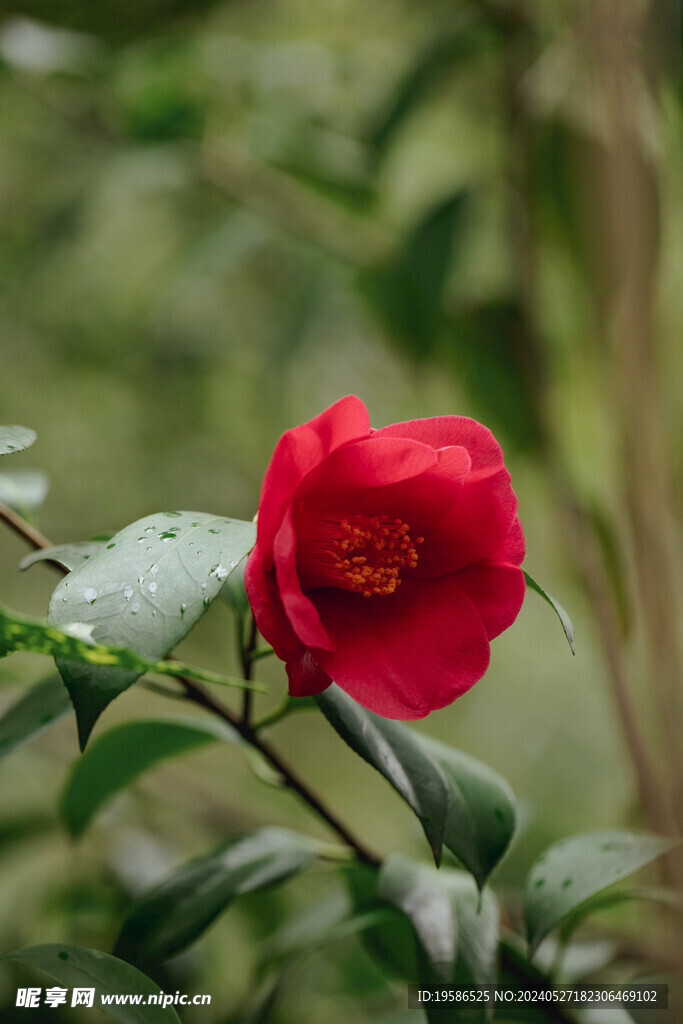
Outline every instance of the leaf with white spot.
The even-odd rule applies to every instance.
[[[555,928],[597,894],[632,874],[676,847],[680,841],[646,833],[638,833],[615,829],[595,831],[570,837],[552,845],[534,865],[525,883],[524,912],[530,955],[534,953],[541,941]]]
[[[256,524],[195,512],[163,512],[137,521],[113,536],[100,551],[61,581],[52,595],[48,621],[60,629],[73,622],[93,625],[93,642],[104,645],[131,648],[150,659],[162,659],[189,632],[220,591],[227,578],[250,551],[255,541]],[[95,722],[109,702],[136,681],[140,672],[79,664],[58,660],[57,664],[76,708],[81,746],[85,744]]]
[[[31,446],[36,440],[36,432],[30,428],[16,425],[0,425],[0,455],[21,451]]]
[[[85,541],[48,547],[26,555],[19,564],[19,568],[22,572],[40,561],[49,561],[64,567],[69,571],[75,570],[104,549],[106,545],[101,541]]]
[[[261,692],[267,692],[262,685],[195,667],[173,659],[148,659],[128,648],[93,644],[91,635],[95,625],[83,623],[71,623],[66,625],[63,631],[38,620],[19,615],[0,605],[0,657],[5,657],[20,651],[52,656],[57,660],[72,662],[101,669],[105,667],[123,669],[134,673],[138,677],[148,672],[164,675],[184,677],[193,680]]]

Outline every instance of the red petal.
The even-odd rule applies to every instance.
[[[482,620],[473,604],[449,576],[426,583],[415,582],[388,596],[367,599],[330,588],[317,591],[315,599],[322,621],[337,646],[333,652],[316,652],[316,657],[329,676],[360,704],[388,718],[406,720],[424,717],[431,711],[449,704],[473,685],[486,671],[489,661],[489,644]]]
[[[289,693],[293,696],[310,696],[321,692],[329,686],[332,681],[309,651],[304,650],[298,657],[289,661],[286,666],[289,683]]]
[[[302,645],[293,630],[283,609],[273,571],[265,571],[261,553],[257,546],[250,555],[245,566],[245,586],[253,614],[258,628],[265,640],[272,645],[278,657],[285,661],[295,658],[300,652]]]
[[[526,587],[524,576],[520,568],[509,564],[494,564],[485,559],[464,568],[453,574],[452,578],[477,608],[486,628],[489,640],[499,635],[513,623],[519,613],[524,599]]]
[[[462,446],[469,452],[472,462],[472,473],[476,476],[481,471],[488,471],[503,464],[503,454],[499,444],[490,430],[477,421],[468,417],[454,416],[440,416],[401,422],[373,431],[373,437],[379,436],[412,438],[438,449],[447,446]]]
[[[501,547],[510,533],[517,512],[517,498],[510,484],[510,475],[504,466],[489,474],[482,472],[476,477],[472,473],[466,480],[459,497],[450,513],[431,531],[425,535],[425,542],[420,551],[420,576],[433,577],[452,572],[483,558],[489,557]]]
[[[470,468],[470,459],[465,449],[454,447],[436,451],[437,464],[419,475],[390,485],[338,491],[329,486],[320,486],[315,492],[308,495],[295,512],[296,531],[299,537],[310,535],[311,521],[319,517],[354,515],[386,515],[399,518],[410,525],[412,537],[417,536],[444,518],[454,507]],[[356,450],[354,444],[348,451]]]
[[[312,498],[315,502],[317,495],[322,495],[326,504],[338,505],[342,498],[342,507],[347,508],[346,497],[350,491],[368,490],[392,485],[417,477],[438,464],[438,454],[429,446],[408,439],[378,438],[373,437],[347,445],[331,454],[316,471],[308,475],[298,490],[297,499]]]
[[[502,544],[489,557],[494,561],[500,563],[509,563],[515,566],[520,565],[524,559],[526,554],[525,539],[519,519],[515,519],[509,532]]]
[[[279,440],[265,475],[261,492],[257,532],[257,544],[263,549],[267,569],[275,535],[281,522],[284,511],[296,488],[305,475],[313,469],[334,450],[350,441],[366,437],[370,434],[369,416],[366,408],[359,398],[351,394],[340,400],[308,422],[285,432]]]
[[[299,640],[307,647],[315,647],[327,650],[333,649],[333,645],[321,622],[315,605],[302,592],[297,573],[296,560],[296,537],[290,509],[286,514],[274,542],[274,561],[280,598],[286,615]]]

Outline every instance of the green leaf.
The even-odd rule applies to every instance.
[[[315,697],[324,715],[346,743],[375,769],[379,771],[408,804],[420,820],[437,864],[440,860],[449,805],[449,787],[443,770],[424,750],[419,736],[402,723],[383,718],[363,708],[334,684]]]
[[[573,654],[575,654],[574,631],[574,627],[568,614],[559,602],[558,602],[547,593],[526,570],[523,570],[527,587],[533,590],[541,596],[555,611],[559,619]]]
[[[457,922],[454,909],[442,880],[442,875],[432,867],[414,862],[400,855],[387,857],[380,869],[378,884],[378,896],[403,912],[411,922],[427,967],[421,980],[425,984],[436,985],[449,983],[454,973],[457,953]]]
[[[635,833],[622,830],[604,830],[573,836],[551,846],[532,868],[525,885],[524,902],[524,915],[531,956],[546,936],[586,901],[611,885],[634,873],[677,845],[678,841],[644,833]]]
[[[72,835],[77,836],[83,832],[96,812],[117,793],[159,762],[185,753],[219,739],[235,742],[238,734],[225,723],[213,718],[196,716],[191,718],[172,718],[127,722],[115,727],[98,737],[76,762],[62,795],[60,807],[61,816]]]
[[[5,857],[9,850],[18,845],[38,838],[42,841],[47,834],[54,831],[56,822],[52,814],[38,813],[29,811],[0,818],[0,850]]]
[[[373,268],[364,272],[361,283],[368,297],[392,333],[407,352],[421,360],[434,351],[444,319],[443,292],[456,247],[462,248],[466,223],[467,192],[460,190],[433,207],[408,232],[397,254],[383,266]]]
[[[383,155],[389,148],[398,130],[438,85],[452,68],[487,50],[499,38],[480,17],[474,18],[462,18],[455,28],[441,27],[400,80],[376,121],[368,141],[376,157]]]
[[[84,541],[50,547],[33,552],[24,557],[18,567],[23,571],[41,561],[49,561],[62,566],[69,571],[75,570],[104,549],[107,545],[101,541]]]
[[[89,634],[92,627],[81,623],[71,623],[72,633],[66,633],[39,621],[11,612],[0,605],[0,658],[21,651],[47,655],[96,667],[108,666],[128,669],[138,677],[147,672],[173,676],[180,675],[195,680],[264,692],[265,688],[258,684],[197,668],[176,660],[166,659],[158,661],[149,660],[126,648],[111,647],[89,643]]]
[[[372,957],[379,965],[384,973],[408,983],[415,983],[418,976],[415,935],[408,918],[394,907],[396,917],[394,921],[378,925],[367,930],[361,937],[362,943]],[[349,888],[354,907],[358,913],[368,913],[387,904],[381,900],[378,893],[379,872],[376,868],[356,863],[344,869],[343,873]]]
[[[309,904],[289,918],[261,944],[259,971],[262,975],[266,968],[272,964],[295,956],[304,956],[316,952],[325,945],[339,941],[385,923],[394,923],[399,917],[398,911],[391,907],[380,906],[366,911],[356,911],[348,895],[343,891],[328,889],[322,899]]]
[[[496,901],[489,892],[479,895],[471,878],[466,873],[443,868],[438,871],[430,866],[413,862],[403,857],[390,857],[379,871],[378,895],[403,911],[411,923],[417,942],[418,984],[423,985],[446,985],[464,988],[495,983],[497,972],[498,920],[499,914]],[[481,1003],[426,1006],[427,1019],[434,1024],[483,1024],[490,1019],[494,1007]]]
[[[67,692],[59,676],[55,675],[37,684],[26,693],[0,717],[0,757],[4,756],[34,737],[70,711],[72,706]]]
[[[583,902],[563,920],[560,931],[561,940],[566,944],[575,930],[583,921],[586,917],[609,909],[624,902],[637,901],[651,902],[683,913],[683,895],[661,887],[648,886],[629,889],[617,889],[609,888],[600,892]]]
[[[514,833],[516,817],[514,794],[505,780],[486,765],[456,749],[424,735],[419,735],[420,742],[426,752],[444,771],[450,791],[450,800],[444,835],[444,843],[473,875],[480,889],[507,849]]]
[[[493,430],[506,436],[506,444],[514,444],[518,450],[530,453],[538,452],[543,436],[543,425],[539,407],[539,394],[542,386],[543,360],[535,335],[529,330],[526,313],[517,295],[501,296],[474,302],[464,302],[447,311],[447,323],[436,356],[436,364],[448,369],[471,399],[480,419],[490,425]]]
[[[0,455],[7,454],[24,450],[31,446],[35,441],[37,436],[34,430],[22,426],[14,425],[0,425]]]
[[[67,944],[45,944],[12,951],[0,956],[0,962],[19,964],[37,969],[52,978],[58,985],[70,988],[83,987],[96,989],[96,1008],[124,1024],[181,1024],[173,1006],[117,1004],[103,1005],[98,1001],[102,995],[130,994],[147,996],[160,994],[161,990],[152,980],[131,965],[103,952]]]
[[[495,897],[487,890],[479,895],[470,876],[463,872],[442,869],[443,880],[454,906],[458,924],[458,954],[451,985],[464,989],[496,983],[500,912]],[[494,1008],[482,1003],[470,1003],[455,1009],[450,1019],[455,1024],[486,1024],[492,1015]],[[428,1011],[428,1020],[438,1024],[447,1024],[447,1020],[436,1016],[430,1016]]]
[[[197,939],[216,918],[236,897],[281,881],[304,870],[317,855],[318,845],[311,839],[285,829],[264,828],[232,839],[209,854],[198,857],[189,862],[141,898],[134,906],[124,925],[117,941],[115,952],[140,963],[158,963],[179,952]]]
[[[47,494],[49,487],[49,479],[46,473],[40,470],[30,469],[20,469],[0,472],[0,502],[21,513],[34,513],[40,508]]]
[[[118,533],[100,551],[62,580],[53,593],[48,617],[50,624],[60,628],[72,622],[92,624],[94,642],[119,647],[135,647],[145,658],[161,659],[188,633],[220,591],[227,578],[251,550],[255,540],[255,524],[192,512],[167,512],[150,516],[131,524]],[[76,708],[81,746],[85,746],[93,725],[106,706],[137,679],[140,673],[103,667],[94,668],[58,660],[58,666]]]
[[[14,15],[37,20],[48,26],[53,25],[75,32],[102,37],[112,44],[125,44],[139,37],[149,35],[163,38],[165,32],[182,23],[182,32],[187,33],[187,19],[205,13],[219,0],[109,0],[105,5],[91,2],[73,4],[73,0],[13,0],[12,11]]]

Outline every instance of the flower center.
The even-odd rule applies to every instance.
[[[409,525],[400,519],[383,515],[371,517],[352,515],[339,520],[318,521],[317,538],[304,554],[302,583],[312,586],[334,586],[361,593],[363,597],[382,596],[394,593],[401,583],[401,569],[415,569],[419,560],[416,545],[423,543],[424,537],[411,538]]]

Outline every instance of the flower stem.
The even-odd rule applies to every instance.
[[[247,642],[241,646],[241,659],[244,679],[250,682],[253,672],[253,662],[252,655],[256,647],[257,633],[255,620],[252,614],[250,617],[250,627]],[[249,726],[251,721],[252,703],[251,694],[245,689],[243,699],[243,703],[242,720],[245,726]]]
[[[249,723],[251,704],[246,690],[243,712],[241,717],[217,699],[202,685],[179,674],[175,677],[182,686],[188,699],[227,722],[279,772],[287,786],[301,797],[309,806],[356,854],[359,860],[378,867],[381,862],[380,858],[366,847],[364,843],[351,832],[268,743],[257,735]],[[0,516],[13,530],[36,550],[46,549],[54,545],[19,515],[0,502]],[[250,682],[256,641],[256,629],[253,616],[249,639],[242,653],[242,662],[246,680]],[[60,566],[53,565],[59,572],[65,572]],[[165,696],[172,697],[169,692]]]

